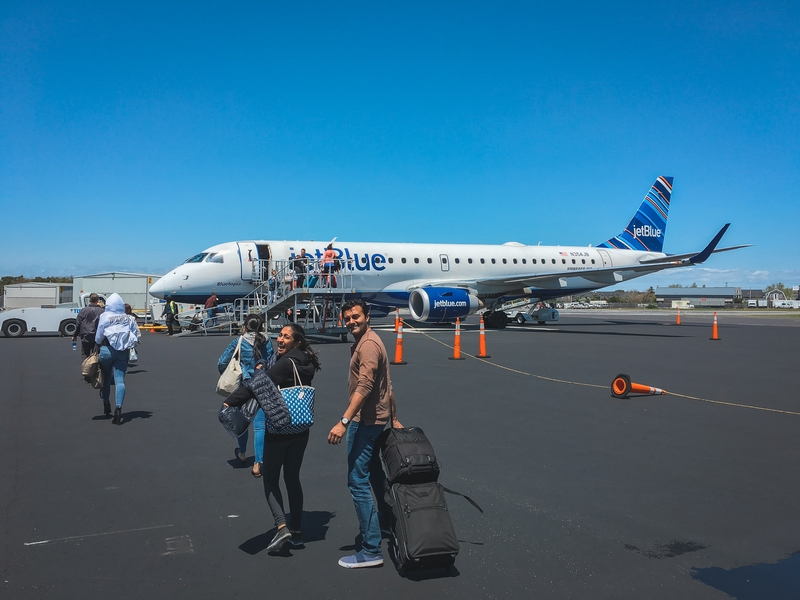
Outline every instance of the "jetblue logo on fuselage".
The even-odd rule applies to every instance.
[[[649,225],[645,225],[640,227],[634,227],[633,233],[634,237],[641,238],[645,237],[650,238],[660,238],[662,235],[662,230]]]
[[[349,248],[333,248],[342,264],[342,269],[353,271],[353,270],[366,271],[372,270],[381,271],[385,269],[385,265],[387,261],[385,256],[379,253],[364,253],[360,254],[351,252]],[[309,255],[314,257],[320,262],[323,257],[323,252],[319,249],[314,249],[313,253]],[[290,258],[295,258],[300,255],[297,255],[293,252]]]

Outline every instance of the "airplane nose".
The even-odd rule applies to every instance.
[[[149,289],[149,293],[154,296],[163,299],[165,294],[169,291],[169,275],[165,275],[152,284]]]

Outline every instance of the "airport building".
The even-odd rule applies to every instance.
[[[94,292],[106,296],[116,292],[137,312],[142,313],[146,311],[152,303],[159,301],[149,295],[150,286],[161,277],[160,275],[123,272],[108,272],[74,277],[73,282],[74,295],[77,301],[82,294]]]
[[[689,306],[698,307],[732,308],[742,302],[742,288],[737,287],[658,287],[655,291],[657,305],[662,308],[685,307]]]
[[[2,308],[7,309],[26,308],[48,306],[64,303],[73,302],[73,285],[62,283],[36,282],[25,282],[27,283],[11,284],[5,286],[2,298]]]

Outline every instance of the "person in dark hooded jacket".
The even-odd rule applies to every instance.
[[[277,532],[272,541],[267,547],[268,552],[279,551],[288,540],[294,547],[303,545],[301,526],[303,507],[303,493],[299,475],[309,436],[309,429],[300,433],[290,434],[266,433],[264,444],[264,465],[262,471],[265,495],[277,527]],[[267,374],[277,387],[284,388],[301,384],[309,386],[320,365],[317,356],[306,339],[304,330],[299,324],[291,323],[282,328],[277,340],[278,356],[273,366],[267,369]],[[224,403],[232,406],[241,406],[254,396],[253,391],[244,385],[233,392]],[[279,483],[281,468],[289,503],[290,517],[288,524]],[[263,369],[266,362],[260,361],[255,369]],[[297,383],[294,371],[295,366],[300,379]]]
[[[76,319],[76,332],[72,339],[74,343],[80,336],[81,342],[82,354],[88,357],[94,349],[95,345],[95,335],[99,318],[104,311],[104,307],[99,304],[100,296],[95,293],[91,293],[89,297],[89,305],[81,309]]]

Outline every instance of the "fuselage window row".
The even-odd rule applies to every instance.
[[[531,258],[531,264],[546,264],[546,259],[542,258],[537,262],[537,258]],[[213,254],[206,259],[207,262],[222,262],[221,257],[218,260]],[[447,265],[448,261],[447,257],[441,257],[441,261],[442,265]],[[363,257],[359,260],[362,264],[366,265],[368,261],[367,257]],[[394,264],[394,258],[390,257],[386,260],[390,264]],[[455,264],[461,264],[461,259],[456,257],[454,260]],[[402,264],[407,264],[407,259],[404,257],[400,259]],[[432,265],[433,259],[427,257],[427,263]],[[512,259],[513,264],[520,264],[517,258]],[[527,264],[527,258],[520,259],[522,264]],[[473,264],[473,258],[467,258],[468,264]],[[490,258],[491,264],[497,264],[495,258]],[[508,264],[507,258],[501,259],[503,264]],[[414,263],[419,264],[420,258],[414,258]],[[197,256],[185,262],[197,261]],[[486,260],[481,258],[479,263],[485,264]],[[556,259],[551,259],[551,264],[556,264]],[[572,264],[577,264],[576,259],[571,259]],[[586,264],[586,259],[581,259],[581,264]],[[595,264],[595,259],[590,259],[591,264]],[[566,264],[566,259],[562,259],[562,264]]]

